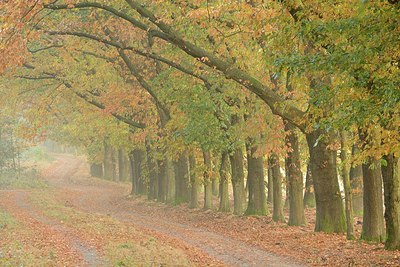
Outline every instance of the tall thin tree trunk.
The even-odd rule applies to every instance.
[[[117,181],[123,181],[124,177],[123,178],[124,172],[124,157],[122,148],[119,148],[118,151],[118,172]]]
[[[273,180],[272,171],[270,163],[268,165],[267,176],[268,174],[268,193],[267,202],[271,204],[273,203]]]
[[[346,221],[347,229],[346,233],[347,239],[351,240],[354,239],[354,230],[353,219],[352,196],[352,192],[350,182],[350,165],[349,161],[348,152],[349,147],[347,133],[343,131],[341,134],[341,153],[342,173],[343,183],[345,195],[345,205]]]
[[[220,186],[219,190],[220,194],[220,200],[219,211],[224,212],[229,212],[230,210],[229,197],[229,189],[228,191],[229,185],[229,166],[230,162],[229,161],[229,157],[227,152],[223,152],[222,154],[219,173],[220,171],[220,182],[219,180]]]
[[[363,180],[362,165],[355,165],[357,166],[352,166],[350,170],[350,178],[352,191],[353,199],[353,210],[354,214],[359,215],[361,215],[363,211],[363,186],[362,182]],[[352,145],[352,157],[358,153],[358,149],[356,145]]]
[[[198,208],[198,193],[199,183],[198,178],[196,174],[196,160],[194,155],[192,151],[189,155],[189,159],[190,173],[189,171],[190,179],[190,184],[191,188],[190,193],[190,197],[189,208]]]
[[[272,155],[270,159],[270,163],[272,171],[273,181],[273,217],[272,217],[274,221],[284,222],[285,221],[283,212],[282,185],[282,175],[280,169],[279,159],[276,155]]]
[[[204,208],[205,210],[210,209],[212,209],[213,205],[212,185],[211,178],[212,168],[211,155],[209,151],[203,151],[203,156],[205,168],[203,181],[204,187]]]
[[[306,179],[305,190],[303,204],[304,202],[304,207],[308,207],[311,208],[315,207],[315,196],[314,192],[313,181],[311,173],[311,167],[310,163],[307,164]]]

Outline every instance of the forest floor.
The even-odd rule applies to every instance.
[[[149,201],[141,197],[129,197],[130,184],[112,182],[90,177],[87,164],[82,158],[60,154],[54,155],[56,160],[42,171],[42,176],[48,186],[34,189],[14,189],[0,190],[0,266],[251,266],[400,266],[400,252],[385,251],[382,244],[369,244],[358,241],[347,241],[343,235],[317,233],[313,232],[314,209],[308,209],[306,213],[308,221],[307,227],[291,227],[283,223],[274,223],[270,216],[259,217],[255,216],[248,217],[198,209],[188,209],[186,205],[172,206]],[[361,231],[358,224],[357,231]]]

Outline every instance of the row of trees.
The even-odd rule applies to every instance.
[[[363,223],[362,240],[385,241],[388,249],[400,249],[399,199],[400,53],[399,4],[395,1],[360,2],[356,1],[279,1],[266,3],[262,1],[127,1],[75,1],[17,1],[1,3],[2,12],[6,14],[2,32],[0,49],[6,56],[1,61],[0,67],[4,72],[1,90],[20,101],[33,132],[46,133],[54,140],[84,146],[93,164],[92,171],[100,177],[102,168],[99,164],[104,161],[104,176],[114,177],[116,173],[127,173],[124,163],[130,158],[134,192],[165,202],[189,201],[192,208],[197,205],[198,183],[204,186],[204,208],[211,208],[213,191],[219,191],[221,211],[229,211],[229,179],[232,185],[235,213],[266,215],[268,209],[264,180],[268,175],[273,191],[273,216],[275,220],[283,220],[282,182],[286,178],[289,206],[289,225],[304,225],[303,197],[314,191],[316,206],[316,231],[333,232],[347,232],[348,239],[353,237],[352,205],[358,203],[361,190],[363,194]],[[342,178],[345,200],[343,204],[338,172]],[[304,195],[303,176],[308,178]],[[384,206],[382,199],[382,186],[384,190]]]

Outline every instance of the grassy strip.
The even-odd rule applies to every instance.
[[[47,188],[48,186],[43,180],[39,178],[37,171],[34,168],[29,170],[25,170],[19,174],[17,172],[11,171],[0,174],[0,189],[32,189]]]
[[[13,266],[47,266],[53,262],[57,256],[54,250],[50,250],[45,252],[31,244],[28,240],[32,240],[35,235],[15,218],[10,214],[4,211],[0,210],[0,266],[10,267]]]
[[[108,216],[93,214],[82,212],[57,202],[54,197],[55,191],[47,190],[43,192],[33,192],[31,196],[31,200],[33,204],[43,211],[46,216],[61,222],[79,233],[79,237],[83,240],[96,240],[96,244],[100,244],[105,260],[114,266],[189,266],[193,265],[187,258],[183,252],[170,246],[163,244],[153,237],[145,234]]]

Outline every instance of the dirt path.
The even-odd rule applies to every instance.
[[[148,215],[137,210],[131,201],[126,199],[126,196],[129,191],[129,186],[116,184],[98,180],[93,178],[88,178],[85,172],[86,167],[81,160],[71,156],[65,155],[57,155],[58,164],[47,170],[45,178],[53,185],[61,189],[60,200],[64,201],[73,207],[88,212],[94,212],[108,215],[122,222],[131,224],[135,227],[169,240],[173,243],[182,243],[186,246],[199,251],[224,264],[230,266],[300,266],[300,265],[286,258],[278,256],[256,247],[224,235],[177,222],[173,220],[166,220],[154,214]],[[89,254],[82,253],[87,249],[80,249],[81,254],[86,255],[96,255],[92,250]],[[93,261],[97,256],[90,256]]]

